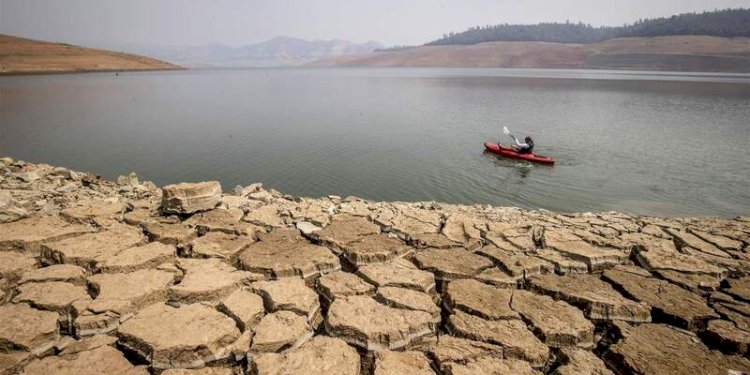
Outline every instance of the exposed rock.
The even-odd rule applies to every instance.
[[[426,312],[431,314],[438,320],[441,311],[428,294],[418,291],[404,288],[386,287],[379,288],[375,298],[388,306],[392,307]]]
[[[305,221],[300,221],[295,224],[295,225],[300,232],[307,236],[309,236],[313,233],[322,229],[322,228],[312,223]]]
[[[594,326],[590,321],[586,320],[580,310],[562,301],[556,301],[549,297],[537,295],[527,291],[515,291],[512,298],[511,307],[520,314],[532,325],[534,330],[549,347],[570,347],[575,346],[583,348],[589,348],[593,346],[593,336]]]
[[[652,271],[673,271],[688,274],[708,275],[722,280],[727,274],[726,269],[713,265],[699,258],[678,252],[669,244],[654,244],[653,241],[649,247],[648,245],[635,248],[636,260],[645,268]]]
[[[127,273],[95,274],[88,279],[91,288],[96,292],[96,298],[87,308],[96,313],[101,313],[109,311],[114,312],[122,316],[132,313],[141,308],[158,301],[166,300],[168,289],[174,280],[174,276],[168,272],[150,269],[146,269]]]
[[[719,303],[713,305],[713,308],[726,319],[734,323],[739,329],[750,332],[750,315],[739,306],[727,303]]]
[[[167,223],[159,221],[157,222],[147,222],[140,224],[151,240],[170,245],[178,245],[182,246],[186,244],[196,237],[198,233],[195,229],[181,223]]]
[[[433,375],[436,373],[432,370],[429,362],[423,353],[414,351],[396,352],[385,350],[380,350],[375,352],[375,363],[373,375],[400,375],[404,374],[415,375]]]
[[[32,171],[25,171],[17,174],[16,177],[20,180],[24,182],[29,183],[39,180],[41,177],[38,172]]]
[[[712,310],[700,296],[667,282],[620,270],[608,270],[603,273],[604,279],[614,285],[628,297],[640,302],[645,302],[653,308],[652,314],[653,318],[665,319],[690,330],[700,330],[708,320],[719,316]]]
[[[504,348],[504,357],[522,359],[528,361],[535,367],[542,367],[547,358],[549,350],[532,332],[527,329],[526,324],[519,320],[500,320],[492,321],[473,316],[459,311],[449,317],[448,328],[454,335],[491,344],[498,345]]]
[[[732,322],[724,320],[711,320],[708,324],[706,330],[703,334],[707,343],[719,349],[726,354],[736,354],[745,355],[750,348],[750,332],[740,329]]]
[[[262,206],[251,210],[244,216],[243,221],[256,225],[266,227],[280,227],[284,226],[284,221],[279,215],[280,206],[273,204]]]
[[[209,306],[201,304],[184,305],[177,309],[163,304],[155,304],[141,310],[133,317],[122,324],[118,330],[118,343],[150,363],[155,369],[178,368],[191,368],[202,367],[205,363],[225,358],[231,354],[227,347],[241,336],[233,320]]]
[[[53,281],[66,282],[78,285],[84,285],[86,281],[86,270],[78,266],[65,264],[54,265],[34,270],[24,273],[18,283],[21,284],[32,282],[51,282]],[[4,264],[3,255],[4,254],[0,253],[0,268]]]
[[[247,290],[237,290],[221,302],[218,309],[234,319],[238,326],[242,331],[251,330],[256,327],[265,313],[264,304],[262,297]]]
[[[348,244],[362,240],[365,236],[375,235],[380,233],[380,228],[363,217],[344,215],[334,216],[332,223],[322,230],[310,234],[310,238],[338,253],[342,252],[344,247]]]
[[[182,223],[197,228],[199,233],[214,232],[222,232],[228,234],[248,236],[254,238],[258,232],[263,229],[255,225],[240,221],[244,214],[243,210],[238,208],[230,209],[217,209],[193,215]]]
[[[132,272],[143,269],[155,268],[157,266],[166,262],[170,262],[174,260],[176,250],[174,246],[164,244],[157,242],[153,242],[142,246],[131,247],[120,252],[116,255],[105,259],[98,267],[104,272]]]
[[[275,352],[298,347],[308,341],[314,335],[305,317],[294,313],[290,311],[278,311],[264,316],[256,327],[251,348],[253,352]]]
[[[441,234],[431,233],[427,233],[425,234],[421,234],[416,237],[411,238],[411,243],[416,247],[422,249],[432,248],[439,249],[445,249],[462,247],[466,244],[452,241],[445,236]]]
[[[479,360],[465,364],[455,363],[449,363],[445,365],[444,373],[447,375],[486,375],[503,374],[526,375],[536,375],[541,373],[532,369],[529,363],[523,361],[510,359],[501,359],[486,357]]]
[[[122,177],[119,185],[91,174],[0,158],[0,223],[9,219],[8,208],[25,210],[0,226],[0,374],[38,373],[209,374],[249,373],[300,374],[418,373],[461,374],[536,373],[609,375],[631,373],[727,373],[727,369],[748,372],[750,349],[750,217],[670,219],[626,215],[614,212],[558,214],[543,210],[427,202],[371,202],[352,197],[297,198],[253,185],[222,197],[220,190],[193,191],[175,211],[160,208],[163,193],[150,182],[140,183],[135,175]],[[649,319],[690,329],[698,334],[648,322]]]
[[[315,322],[312,327],[316,327],[323,320],[320,316],[320,306],[319,297],[315,291],[306,286],[303,279],[289,278],[286,279],[253,283],[251,287],[257,293],[261,295],[267,310],[272,311],[277,311],[284,310],[291,311],[306,317],[308,322]]]
[[[374,234],[360,238],[360,240],[344,245],[342,254],[344,258],[348,260],[350,264],[358,266],[379,262],[384,262],[397,257],[402,257],[414,250],[399,240],[380,235]]]
[[[447,372],[446,365],[450,363],[464,363],[473,362],[486,357],[493,358],[504,358],[503,347],[486,343],[485,342],[468,340],[463,338],[459,338],[448,335],[440,335],[437,341],[426,348],[426,350],[439,366],[442,373]]]
[[[65,219],[71,222],[84,224],[96,218],[116,218],[125,211],[125,206],[122,201],[109,199],[107,200],[97,200],[80,202],[77,206],[64,209],[61,212],[61,216]]]
[[[722,291],[744,301],[750,302],[750,277],[745,277],[740,279],[730,279],[727,281],[729,288]]]
[[[560,277],[553,275],[539,275],[530,279],[530,285],[532,289],[551,296],[556,299],[561,299],[584,310],[586,317],[596,320],[622,320],[632,322],[651,322],[650,306],[642,302],[640,303],[625,298],[607,283],[592,275],[572,275]]]
[[[31,375],[47,375],[51,374],[68,375],[93,375],[106,374],[147,375],[149,371],[144,367],[135,367],[127,360],[123,354],[116,349],[110,346],[100,346],[100,347],[90,350],[72,354],[49,357],[36,361],[32,362],[24,368],[24,374]]]
[[[11,251],[0,251],[0,278],[5,278],[13,280],[17,280],[21,275],[38,267],[36,259],[28,255]]]
[[[233,369],[222,367],[206,367],[198,369],[169,369],[162,372],[161,375],[236,375],[236,373]]]
[[[330,335],[341,338],[351,344],[370,350],[385,348],[393,350],[408,347],[424,337],[434,335],[437,323],[434,317],[427,312],[391,308],[378,303],[373,298],[366,296],[353,296],[334,300],[328,312],[326,323],[326,330]]]
[[[341,271],[337,271],[329,274],[323,275],[319,280],[317,286],[317,291],[328,303],[332,302],[335,298],[357,295],[372,295],[375,291],[375,287],[354,274]]]
[[[306,223],[312,226],[310,229],[314,229],[308,233],[310,233],[321,229],[331,223],[330,214],[332,209],[330,204],[327,208],[324,202],[312,201],[305,200],[301,202],[295,208],[289,211],[293,219],[298,223]],[[298,229],[303,229],[298,226]],[[311,228],[316,227],[317,229]]]
[[[509,226],[505,223],[499,223],[491,222],[488,226],[489,232],[485,235],[488,239],[492,238],[496,246],[506,249],[516,249],[526,252],[535,250],[543,244],[543,238],[544,228],[537,225],[533,222],[527,222],[514,223]],[[492,236],[499,233],[503,240],[499,242],[497,236]],[[504,243],[508,243],[512,247],[507,247]]]
[[[77,237],[54,242],[45,242],[42,246],[42,259],[49,264],[74,264],[89,269],[95,268],[98,263],[116,255],[123,250],[140,245],[146,241],[140,230],[131,226],[119,224],[114,224],[106,230],[96,233],[87,234]]]
[[[203,236],[192,240],[187,248],[187,255],[197,258],[217,258],[222,259],[232,264],[236,263],[238,255],[249,246],[255,242],[255,238],[248,236],[240,236],[228,234],[220,232],[210,232]]]
[[[510,303],[513,295],[513,291],[509,289],[503,289],[492,286],[473,280],[466,279],[464,280],[456,280],[449,283],[445,292],[445,303],[452,310],[459,310],[488,319],[494,320],[505,319],[520,319],[520,315],[510,307]]]
[[[117,185],[134,187],[140,185],[137,175],[135,172],[131,172],[128,176],[119,175],[116,180]]]
[[[516,288],[518,285],[521,278],[516,276],[512,276],[500,269],[496,267],[492,267],[484,270],[474,277],[475,279],[484,283],[492,285],[497,287],[504,288]]]
[[[559,233],[548,231],[545,234],[545,245],[549,248],[556,250],[575,260],[578,260],[586,263],[590,271],[597,271],[609,268],[615,265],[626,263],[628,259],[629,255],[626,253],[616,249],[600,247],[591,245],[576,237],[572,239],[572,234]]]
[[[92,350],[104,346],[111,346],[115,344],[117,340],[117,337],[106,335],[96,335],[86,339],[78,340],[71,339],[71,342],[66,345],[60,350],[60,354],[65,355],[69,355]]]
[[[317,336],[299,348],[291,350],[283,354],[277,354],[271,353],[258,355],[252,358],[251,366],[253,373],[260,375],[358,375],[360,370],[360,358],[356,351],[341,340],[323,336]],[[323,357],[327,360],[319,360]]]
[[[256,191],[251,193],[245,194],[248,198],[254,200],[263,202],[268,203],[272,202],[274,199],[273,195],[267,191],[262,190],[258,190]],[[249,189],[245,189],[246,192]]]
[[[28,216],[29,212],[22,207],[20,207],[10,194],[9,192],[0,190],[0,223],[8,223],[20,220]]]
[[[389,228],[389,230],[399,234],[404,239],[416,238],[425,233],[439,233],[441,221],[441,216],[438,212],[431,210],[417,209],[406,206],[400,206],[395,213],[390,211],[382,211],[375,215],[374,219],[376,223]]]
[[[537,257],[553,264],[555,273],[563,275],[570,274],[583,274],[588,273],[588,265],[584,262],[572,259],[556,251],[548,249],[543,249],[533,254]],[[548,267],[544,265],[539,265],[546,268]]]
[[[616,344],[612,345],[604,355],[604,359],[610,368],[617,368],[623,373],[652,374],[728,374],[730,370],[745,372],[750,371],[750,361],[732,356],[726,356],[711,351],[694,335],[689,332],[662,324],[644,324],[633,328],[623,340]]]
[[[185,303],[192,303],[200,301],[209,301],[218,302],[237,290],[243,285],[248,285],[254,281],[263,280],[263,275],[250,272],[238,270],[223,262],[218,259],[207,259],[203,260],[191,259],[181,259],[177,262],[179,267],[185,270],[185,276],[179,284],[172,286],[169,290],[169,300]]]
[[[719,289],[721,284],[721,279],[715,277],[710,275],[702,274],[693,274],[667,270],[658,270],[653,273],[659,277],[689,290],[694,293],[703,294],[709,291],[714,291]]]
[[[738,251],[742,249],[742,242],[720,235],[709,233],[699,230],[694,229],[690,229],[689,232],[694,235],[707,242],[723,250],[727,251],[731,250]]]
[[[6,353],[4,352],[0,352],[0,374],[18,374],[22,373],[22,368],[30,361],[35,358],[32,354],[28,352],[18,351]]]
[[[207,181],[209,182],[191,183],[183,183],[164,186],[162,189],[163,193],[161,205],[162,211],[166,213],[187,214],[213,209],[220,201],[221,197],[221,186],[219,182],[215,181]]]
[[[30,351],[36,353],[40,353],[44,352],[52,347],[59,337],[58,324],[58,314],[53,312],[37,310],[21,303],[22,304],[8,304],[0,306],[0,349],[0,353],[7,353],[15,350]]]
[[[71,224],[61,219],[57,216],[43,216],[39,217],[33,217],[10,223],[0,225],[0,251],[13,250],[26,251],[32,253],[38,253],[40,249],[39,245],[44,241],[50,242],[81,235],[96,231],[92,227],[76,224]]]
[[[45,282],[41,283],[28,283],[21,285],[17,288],[18,293],[13,299],[14,304],[23,302],[28,303],[36,308],[53,311],[63,314],[65,314],[71,311],[73,303],[77,301],[89,302],[91,299],[85,287],[64,282]]]
[[[414,264],[404,259],[396,259],[386,263],[368,265],[359,268],[357,274],[369,283],[378,287],[383,287],[387,286],[408,288],[421,291],[430,294],[435,293],[435,279],[433,274],[429,272],[419,270]]]
[[[442,229],[442,234],[452,241],[463,243],[470,241],[477,241],[481,239],[481,232],[477,227],[479,222],[462,214],[455,214],[457,215],[452,215],[447,218]]]
[[[338,212],[349,215],[354,216],[359,216],[366,217],[370,216],[371,210],[371,206],[366,202],[359,200],[352,200],[340,204]]]
[[[684,251],[683,247],[688,247],[707,254],[720,257],[731,258],[729,254],[713,245],[686,231],[667,228],[666,231],[673,236],[676,244]]]
[[[552,272],[554,271],[554,265],[548,261],[524,254],[517,251],[511,251],[494,246],[486,246],[477,251],[477,253],[484,255],[499,265],[504,271],[513,276],[521,278],[527,278],[533,275]]]
[[[477,275],[482,271],[493,266],[493,262],[484,257],[462,249],[435,249],[421,252],[415,255],[414,260],[416,264],[420,269],[429,271],[434,273],[437,279],[441,281],[447,281],[464,278],[471,278]]]
[[[242,268],[246,270],[263,274],[270,278],[299,277],[306,279],[318,275],[332,272],[341,269],[339,260],[331,251],[323,247],[310,244],[299,237],[299,232],[295,230],[275,230],[280,233],[273,236],[289,236],[285,239],[270,237],[261,237],[261,241],[250,246],[239,255],[239,261]]]
[[[595,356],[592,352],[579,349],[564,348],[560,352],[559,359],[563,364],[552,373],[554,375],[577,375],[581,374],[592,375],[615,375],[606,366],[602,360]]]

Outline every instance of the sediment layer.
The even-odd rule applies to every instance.
[[[82,373],[175,374],[190,368],[206,374],[626,374],[664,374],[750,372],[750,218],[665,218],[634,216],[615,212],[564,214],[507,207],[453,205],[433,202],[374,202],[354,197],[298,198],[253,184],[223,192],[217,182],[158,187],[131,174],[109,182],[90,173],[2,158],[0,162],[0,374]]]

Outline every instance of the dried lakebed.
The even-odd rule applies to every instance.
[[[370,202],[353,197],[295,198],[255,184],[224,192],[216,182],[178,184],[159,188],[130,174],[109,182],[87,173],[4,158],[0,160],[0,374],[454,374],[721,374],[750,371],[748,356],[750,341],[750,218],[669,219],[608,213],[561,214],[504,207],[447,205],[435,203]]]

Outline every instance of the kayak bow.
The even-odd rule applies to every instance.
[[[521,154],[515,151],[509,147],[503,147],[495,143],[489,142],[485,142],[484,147],[490,152],[503,156],[510,158],[524,160],[531,162],[546,164],[551,165],[555,163],[555,160],[551,158],[531,153],[525,154]]]

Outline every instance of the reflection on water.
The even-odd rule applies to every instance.
[[[634,213],[662,215],[733,215],[750,212],[750,75],[682,74],[635,72],[475,69],[251,69],[111,74],[98,74],[0,78],[0,154],[95,172],[109,178],[135,170],[143,178],[163,184],[179,181],[220,180],[227,191],[233,186],[258,181],[288,193],[307,196],[354,195],[381,200],[424,200],[518,206],[568,211],[619,210]],[[514,133],[534,136],[537,152],[557,159],[555,167],[530,164],[483,153],[483,141],[506,142],[502,127],[509,126]]]

